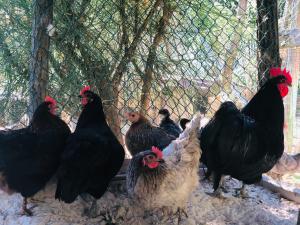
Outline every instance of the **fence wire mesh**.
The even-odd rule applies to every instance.
[[[176,121],[183,117],[190,118],[198,109],[210,117],[224,100],[231,100],[241,107],[246,104],[256,91],[258,86],[258,69],[261,59],[258,55],[257,24],[257,10],[256,1],[250,0],[158,0],[154,1],[144,0],[71,0],[67,1],[55,0],[50,11],[48,27],[43,30],[50,38],[50,47],[38,57],[47,57],[49,62],[44,69],[48,73],[46,92],[57,99],[64,119],[74,128],[81,109],[77,96],[81,87],[88,84],[102,97],[108,121],[115,131],[120,130],[124,135],[129,125],[123,116],[127,109],[143,111],[152,122],[158,123],[158,109],[167,108],[172,113],[171,117]],[[13,126],[26,121],[30,96],[30,62],[32,62],[32,19],[37,17],[35,8],[42,4],[51,7],[52,1],[39,1],[19,0],[14,1],[2,0],[0,4],[0,63],[1,95],[0,104],[1,126]]]

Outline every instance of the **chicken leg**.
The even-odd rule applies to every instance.
[[[226,194],[227,190],[222,186],[224,186],[224,182],[225,180],[223,175],[222,177],[221,175],[219,184],[217,188],[218,189],[215,189],[213,193],[206,193],[209,195],[213,197],[215,197],[222,198],[222,199],[226,197],[223,194],[224,191]]]
[[[97,213],[97,200],[94,198],[89,194],[84,193],[80,195],[81,199],[84,201],[85,205],[90,203],[91,201],[92,203],[90,207],[85,207],[83,214],[85,216],[92,218],[94,218],[98,216]]]
[[[98,200],[94,199],[93,198],[91,206],[89,208],[85,208],[83,214],[83,215],[88,217],[91,218],[96,218],[98,215],[99,217],[98,212],[97,201]]]
[[[22,208],[22,210],[21,215],[32,216],[33,214],[31,210],[27,208],[27,202],[28,204],[27,199],[25,196],[23,199]]]

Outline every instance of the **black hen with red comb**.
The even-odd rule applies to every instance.
[[[55,115],[56,105],[56,101],[50,97],[46,97],[44,102],[40,104],[34,113],[33,117],[28,127],[19,130],[1,131],[0,136],[0,188],[9,194],[16,192],[21,194],[24,198],[23,213],[31,216],[31,211],[27,209],[27,198],[32,196],[45,187],[46,184],[55,173],[59,165],[60,159],[60,155],[65,146],[66,140],[71,132],[66,123],[62,121],[59,117]]]
[[[216,194],[220,194],[219,183],[222,175],[228,175],[241,181],[245,184],[252,184],[260,181],[263,173],[269,172],[282,155],[284,150],[284,135],[283,131],[284,121],[284,112],[283,97],[287,95],[288,91],[288,86],[290,86],[292,81],[291,75],[285,70],[278,68],[274,68],[270,70],[271,77],[260,89],[245,107],[240,111],[233,102],[226,102],[222,104],[209,123],[202,129],[201,136],[201,142],[202,154],[201,161],[207,166],[209,171],[213,173],[214,187]]]
[[[105,193],[111,180],[119,171],[124,161],[125,153],[123,148],[111,130],[106,121],[102,106],[102,101],[98,95],[91,91],[89,87],[85,87],[80,91],[81,102],[83,106],[83,109],[79,118],[75,132],[71,135],[67,141],[67,145],[62,155],[61,161],[61,165],[58,172],[58,181],[55,198],[71,204],[79,195],[87,193],[98,199]]]

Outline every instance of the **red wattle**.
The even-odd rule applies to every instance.
[[[84,96],[81,100],[82,105],[84,106],[88,103],[88,99],[85,97]]]
[[[57,108],[53,107],[50,109],[50,113],[54,115],[56,114],[56,109]]]
[[[288,93],[288,86],[287,88],[286,84],[278,84],[278,89],[282,98],[286,96]]]
[[[147,166],[151,169],[153,169],[159,166],[159,162],[150,162],[152,163],[148,163]]]

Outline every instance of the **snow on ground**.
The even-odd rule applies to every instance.
[[[22,198],[18,195],[8,196],[4,193],[0,193],[0,225],[92,225],[96,224],[100,225],[111,224],[129,225],[158,224],[178,224],[178,219],[177,217],[167,218],[157,214],[153,215],[149,212],[145,212],[131,204],[130,200],[126,197],[126,193],[113,193],[109,191],[97,202],[98,208],[96,212],[96,218],[90,218],[84,215],[84,211],[92,204],[81,199],[69,205],[53,200],[54,191],[55,185],[50,185],[46,190],[39,193],[28,206],[37,206],[33,208],[34,216],[28,217],[19,215]],[[202,224],[213,225],[273,225],[295,225],[297,220],[299,205],[280,198],[275,194],[259,186],[253,185],[246,187],[250,198],[244,199],[233,197],[234,193],[234,188],[238,188],[241,184],[237,181],[232,179],[226,179],[225,188],[230,191],[225,194],[226,199],[219,199],[208,196],[205,192],[211,192],[211,184],[202,181],[197,190],[192,196],[187,208],[188,217],[181,220],[179,224],[186,225],[198,225]]]

